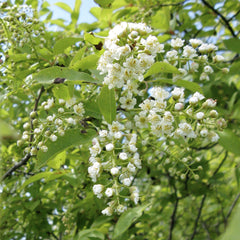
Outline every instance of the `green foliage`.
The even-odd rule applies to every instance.
[[[40,72],[33,75],[33,78],[37,83],[42,84],[52,84],[56,78],[67,78],[65,79],[71,81],[90,82],[95,83],[99,83],[98,80],[95,79],[88,74],[84,72],[79,72],[75,70],[72,69],[54,66],[55,67],[51,67],[41,70]]]
[[[36,167],[39,168],[43,166],[49,161],[53,160],[54,161],[58,161],[58,158],[56,158],[56,155],[71,146],[82,144],[86,143],[93,138],[96,133],[94,130],[88,130],[85,134],[85,132],[82,133],[80,129],[78,130],[68,130],[64,135],[64,136],[58,138],[56,142],[51,142],[49,139],[46,144],[48,148],[47,154],[43,152],[39,151],[37,157],[38,159]]]
[[[63,19],[52,19],[51,1],[25,0],[3,0],[0,4],[0,173],[1,180],[0,193],[0,235],[2,240],[17,239],[53,239],[76,240],[169,239],[210,239],[233,240],[239,238],[240,134],[240,57],[240,12],[240,2],[232,0],[193,1],[171,0],[95,0],[96,6],[89,11],[97,20],[92,23],[79,23],[81,0],[76,0],[73,9],[66,3],[60,1],[54,4],[70,16],[70,24]],[[132,33],[130,29],[119,36],[111,32],[115,45],[108,56],[110,42],[105,42],[113,28],[122,22],[143,23],[152,28],[152,33],[137,31]],[[191,46],[190,39],[199,38],[203,43],[214,44],[218,49],[201,52],[199,46],[195,48],[197,57],[183,57],[184,46]],[[194,133],[203,132],[203,136],[190,138],[186,136],[177,137],[170,128],[177,129],[183,122],[188,123]],[[149,66],[143,61],[140,66],[135,62],[125,63],[129,55],[119,54],[119,46],[124,46],[126,40],[132,59],[142,60],[140,54],[145,54],[146,59],[153,57]],[[146,50],[144,43],[150,34],[158,40]],[[171,40],[178,38],[185,40],[182,47],[172,46]],[[204,99],[189,103],[195,92],[205,95]],[[151,93],[153,87],[161,89],[163,98],[156,100],[158,96]],[[178,52],[174,59],[165,55],[171,50]],[[216,111],[205,104],[207,99],[214,105],[216,99]],[[166,124],[164,130],[159,123],[171,121],[174,117],[173,125]],[[109,76],[117,85],[108,86],[106,80]],[[174,94],[175,87],[185,88],[184,93],[180,92]],[[211,73],[207,72],[207,81],[202,74],[206,66]],[[153,55],[160,43],[165,48]],[[132,74],[137,69],[142,78]],[[149,104],[155,104],[149,114]],[[224,59],[218,59],[215,55],[223,55]],[[116,79],[111,76],[119,72]]]
[[[136,207],[127,211],[122,215],[121,216],[118,221],[114,229],[113,239],[116,239],[122,235],[131,225],[134,222],[141,216],[146,207],[148,207],[148,205],[144,206],[142,206]]]
[[[97,99],[97,103],[101,113],[106,121],[110,124],[115,120],[116,116],[116,103],[115,98],[114,89],[108,89],[108,86],[104,86],[103,88],[102,86],[101,92]]]
[[[144,76],[145,78],[153,74],[162,73],[174,73],[178,74],[179,72],[177,68],[165,62],[157,62],[153,64]]]

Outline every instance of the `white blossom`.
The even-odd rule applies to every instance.
[[[122,151],[119,155],[119,158],[122,160],[127,160],[128,158],[127,153],[123,152]]]
[[[108,151],[112,151],[114,149],[114,145],[111,143],[107,144],[105,147],[107,152]]]
[[[93,186],[93,192],[96,196],[97,195],[98,198],[101,198],[102,196],[102,192],[104,188],[105,187],[101,184],[97,184]]]
[[[107,188],[105,192],[105,195],[108,197],[112,197],[114,192],[115,191],[111,188]]]
[[[177,49],[183,46],[184,42],[185,41],[179,38],[175,38],[177,39],[172,39],[171,41],[171,45],[172,47]]]
[[[102,209],[102,214],[104,215],[111,216],[113,212],[113,209],[110,207],[105,208],[103,211]]]
[[[204,117],[204,113],[202,112],[198,112],[197,114],[196,112],[196,117],[198,120],[202,120]]]
[[[113,167],[113,169],[112,167],[110,171],[113,176],[118,174],[119,173],[119,169],[117,167]]]

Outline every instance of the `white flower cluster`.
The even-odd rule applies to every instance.
[[[104,78],[104,84],[108,85],[109,89],[116,87],[117,88],[122,88],[125,90],[121,93],[122,97],[120,99],[121,107],[125,109],[132,109],[136,103],[136,100],[133,96],[134,93],[139,95],[138,84],[144,80],[144,73],[154,62],[157,53],[164,52],[164,45],[159,43],[157,37],[150,35],[147,37],[145,36],[151,32],[151,29],[142,23],[130,23],[122,22],[121,24],[117,25],[110,31],[105,43],[106,50],[100,58],[99,60],[97,69],[101,71],[101,74],[107,74]]]
[[[211,99],[204,101],[205,97],[197,92],[185,99],[184,88],[175,87],[170,93],[161,87],[148,85],[151,81],[145,83],[147,89],[143,89],[144,74],[153,64],[157,55],[161,55],[164,61],[178,68],[179,74],[173,74],[173,81],[181,78],[188,77],[196,73],[200,76],[200,80],[207,79],[214,72],[213,65],[224,60],[223,56],[215,55],[217,48],[214,44],[203,44],[201,40],[191,39],[189,45],[184,45],[184,40],[177,38],[170,42],[171,49],[165,53],[163,44],[159,43],[157,37],[150,35],[151,29],[144,24],[123,22],[111,29],[105,43],[105,51],[98,61],[98,69],[104,76],[104,83],[109,89],[116,88],[116,98],[119,105],[119,113],[124,121],[124,125],[117,121],[108,126],[108,130],[100,130],[98,137],[93,139],[93,144],[90,148],[90,155],[88,173],[94,183],[93,192],[99,198],[104,197],[111,200],[106,208],[101,212],[106,215],[111,215],[115,212],[120,213],[127,208],[126,202],[130,200],[137,204],[139,200],[139,191],[137,187],[132,185],[137,170],[141,168],[141,162],[137,147],[137,136],[135,132],[139,133],[141,137],[146,136],[162,149],[157,149],[158,153],[152,153],[151,159],[160,154],[169,160],[165,161],[170,163],[170,153],[178,143],[184,143],[184,148],[189,149],[193,147],[211,145],[218,141],[219,137],[215,130],[223,128],[227,123],[222,119],[217,120],[218,112],[213,109],[216,105],[216,101]],[[189,172],[191,168],[187,164],[188,157],[183,159],[184,171]],[[146,146],[148,140],[141,140],[142,144]],[[126,121],[128,115],[132,120]],[[197,176],[192,169],[193,177]],[[174,173],[174,168],[168,171]],[[135,108],[138,103],[140,109]],[[132,109],[137,113],[133,114]],[[183,178],[184,173],[180,172]],[[148,92],[150,96],[146,96]]]
[[[65,132],[68,128],[75,127],[79,121],[83,118],[85,111],[82,103],[72,103],[70,104],[63,99],[59,99],[56,103],[52,97],[42,103],[39,111],[41,114],[41,111],[45,112],[47,111],[48,115],[46,119],[37,118],[37,113],[34,111],[30,113],[31,123],[27,122],[23,124],[23,128],[25,131],[23,132],[22,139],[17,142],[17,146],[25,145],[29,144],[29,141],[31,141],[31,148],[27,147],[25,148],[25,152],[29,152],[32,155],[36,155],[38,150],[45,152],[47,152],[48,148],[46,142],[48,139],[53,142],[57,141],[59,136],[64,136]],[[51,110],[54,113],[50,114]]]
[[[208,99],[203,103],[204,96],[196,91],[189,99],[189,104],[187,108],[184,107],[185,98],[184,97],[184,89],[176,87],[172,90],[170,99],[170,93],[160,87],[152,87],[149,92],[152,99],[145,99],[140,105],[141,111],[134,118],[137,128],[144,129],[151,128],[151,133],[159,138],[163,137],[171,139],[176,139],[181,138],[185,141],[195,138],[200,138],[200,141],[205,143],[210,142],[214,143],[218,141],[219,137],[215,131],[216,127],[221,128],[221,126],[216,119],[218,115],[217,111],[212,109],[216,106],[216,100]],[[220,124],[225,125],[225,123],[222,123],[223,119]]]
[[[184,40],[177,38],[176,39],[172,39],[170,44],[173,49],[165,53],[165,61],[177,67],[180,73],[173,76],[173,82],[184,77],[189,77],[190,74],[198,73],[199,71],[200,75],[199,80],[210,80],[210,76],[214,71],[213,67],[211,66],[216,64],[224,61],[224,57],[220,55],[215,55],[215,51],[219,49],[213,44],[207,44],[198,39],[190,39],[189,44],[184,46]],[[222,69],[224,73],[228,72],[226,68]]]
[[[119,203],[131,199],[136,205],[139,199],[139,192],[136,186],[129,187],[133,184],[134,177],[138,169],[141,169],[141,162],[136,144],[137,142],[137,135],[133,133],[129,133],[121,123],[115,120],[111,125],[108,125],[108,130],[100,130],[98,138],[93,138],[92,145],[89,149],[91,155],[89,159],[90,165],[88,169],[88,172],[93,182],[97,182],[102,184],[95,184],[93,187],[94,194],[99,198],[103,196],[111,199],[111,201],[108,205],[107,209],[103,210],[102,213],[108,215],[112,214],[114,211],[120,213],[128,208],[124,204],[122,205]],[[129,197],[121,197],[121,192],[127,190],[129,193]],[[106,179],[106,174],[109,176],[106,184],[103,184]]]

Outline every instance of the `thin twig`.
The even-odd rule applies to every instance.
[[[240,193],[239,193],[234,200],[227,214],[225,221],[226,221],[226,223],[229,218],[232,212],[234,207],[236,206],[237,202],[240,197]]]
[[[240,13],[240,8],[232,17],[227,20],[229,22],[233,19]]]
[[[176,6],[184,4],[186,1],[187,0],[180,2],[176,3],[162,4],[158,5],[162,7],[171,6]]]
[[[197,232],[198,223],[202,212],[202,209],[204,205],[205,200],[207,195],[205,194],[204,194],[202,199],[201,202],[198,212],[197,218],[195,220],[194,229],[192,234],[190,240],[193,240]],[[228,152],[227,150],[224,157],[218,166],[215,170],[211,178],[213,178],[219,171],[223,164],[227,158],[228,154]],[[206,186],[210,187],[210,184],[209,184]]]
[[[17,169],[26,164],[29,159],[30,159],[31,155],[32,154],[28,153],[21,159],[21,161],[16,164],[5,173],[2,178],[2,181],[8,177]]]
[[[201,221],[202,225],[205,230],[207,234],[208,240],[212,240],[210,234],[210,233],[205,222],[203,221]]]
[[[216,175],[224,163],[227,158],[228,154],[228,152],[227,150],[224,157],[218,166],[215,170],[212,176],[213,177]]]
[[[179,198],[176,198],[176,202],[175,203],[173,212],[171,216],[171,220],[170,229],[168,240],[171,240],[172,238],[172,233],[175,225],[176,219],[177,208],[178,206]]]
[[[52,231],[51,234],[56,240],[60,240],[59,239]]]
[[[197,232],[198,223],[201,215],[205,200],[207,195],[205,194],[202,199],[201,202],[198,212],[197,218],[195,220],[194,229],[192,234],[190,240],[193,240],[195,236],[195,235]]]
[[[179,199],[177,195],[177,190],[175,184],[173,184],[174,192],[176,200],[174,205],[174,209],[171,216],[171,220],[169,234],[168,240],[172,240],[172,236],[173,230],[175,226],[176,221],[176,217],[178,205]]]
[[[198,151],[201,150],[207,150],[212,148],[218,144],[216,143],[208,145],[201,147],[190,147],[193,149]]]
[[[226,26],[229,30],[230,31],[232,36],[235,38],[237,37],[237,36],[234,31],[230,24],[229,25],[229,21],[216,9],[205,0],[202,0],[203,4],[213,11],[216,14],[222,19]]]
[[[29,159],[30,159],[31,155],[30,153],[27,153],[21,160],[6,172],[3,176],[1,180],[3,181],[5,179],[10,176],[11,176],[12,173],[17,169],[26,164]],[[36,98],[33,111],[37,111],[39,101],[41,96],[44,91],[44,87],[42,86],[40,90],[37,98]],[[29,142],[29,146],[31,146],[33,139],[33,134],[31,134],[30,137]],[[32,118],[31,121],[31,131],[33,131],[33,127]]]

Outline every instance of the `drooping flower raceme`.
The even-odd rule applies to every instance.
[[[98,183],[93,186],[93,193],[99,198],[103,196],[110,200],[109,207],[102,211],[103,214],[109,215],[115,212],[120,213],[128,208],[124,202],[131,199],[136,205],[139,198],[137,186],[134,191],[130,192],[128,189],[132,184],[133,180],[138,169],[141,169],[141,162],[136,144],[137,142],[137,135],[129,133],[121,123],[115,121],[110,125],[108,125],[108,130],[100,130],[98,137],[93,139],[92,144],[89,150],[91,154],[89,161],[90,163],[88,170],[89,175],[94,183]],[[121,197],[123,191],[128,191],[130,196]],[[119,205],[123,206],[119,209]],[[108,177],[106,180],[106,174]]]
[[[144,24],[124,22],[114,27],[110,32],[105,42],[106,50],[100,58],[98,65],[98,70],[100,70],[101,74],[107,74],[104,78],[104,84],[108,85],[109,89],[115,88],[123,88],[120,99],[121,108],[130,110],[133,109],[136,104],[136,98],[134,98],[133,93],[140,94],[138,90],[138,84],[144,80],[143,76],[147,69],[149,69],[155,60],[157,53],[164,53],[164,45],[159,43],[157,37],[151,35],[147,36],[152,30]]]
[[[185,98],[185,89],[181,87],[174,87],[170,90],[156,84],[150,85],[152,81],[144,80],[144,75],[159,57],[166,63],[176,67],[177,73],[172,74],[173,84],[177,79],[191,78],[198,74],[199,80],[209,80],[211,75],[214,71],[214,64],[223,61],[222,57],[215,54],[217,47],[212,44],[204,44],[201,40],[191,39],[187,45],[184,40],[177,38],[170,41],[170,50],[165,52],[164,45],[159,43],[157,37],[150,35],[152,30],[144,24],[123,22],[111,29],[105,43],[105,50],[98,63],[98,69],[104,76],[103,84],[107,85],[109,89],[115,89],[118,108],[118,119],[100,129],[98,137],[93,139],[90,153],[88,173],[94,183],[93,191],[97,198],[107,198],[107,206],[101,213],[110,216],[115,212],[119,214],[126,210],[129,204],[137,204],[139,200],[139,189],[136,183],[137,174],[142,168],[142,164],[157,162],[154,158],[161,159],[162,165],[167,164],[167,174],[172,175],[178,172],[182,180],[187,175],[196,179],[200,177],[195,172],[202,168],[192,169],[192,164],[200,158],[185,157],[187,152],[195,148],[214,145],[219,139],[216,129],[221,130],[226,124],[223,119],[217,119],[218,115],[217,111],[213,109],[216,105],[216,101],[212,99],[207,99],[198,91]],[[152,155],[144,163],[144,155],[140,156],[138,145],[147,146],[149,141],[153,143]],[[142,84],[143,80],[146,85],[145,90]],[[146,148],[141,148],[143,154]]]

